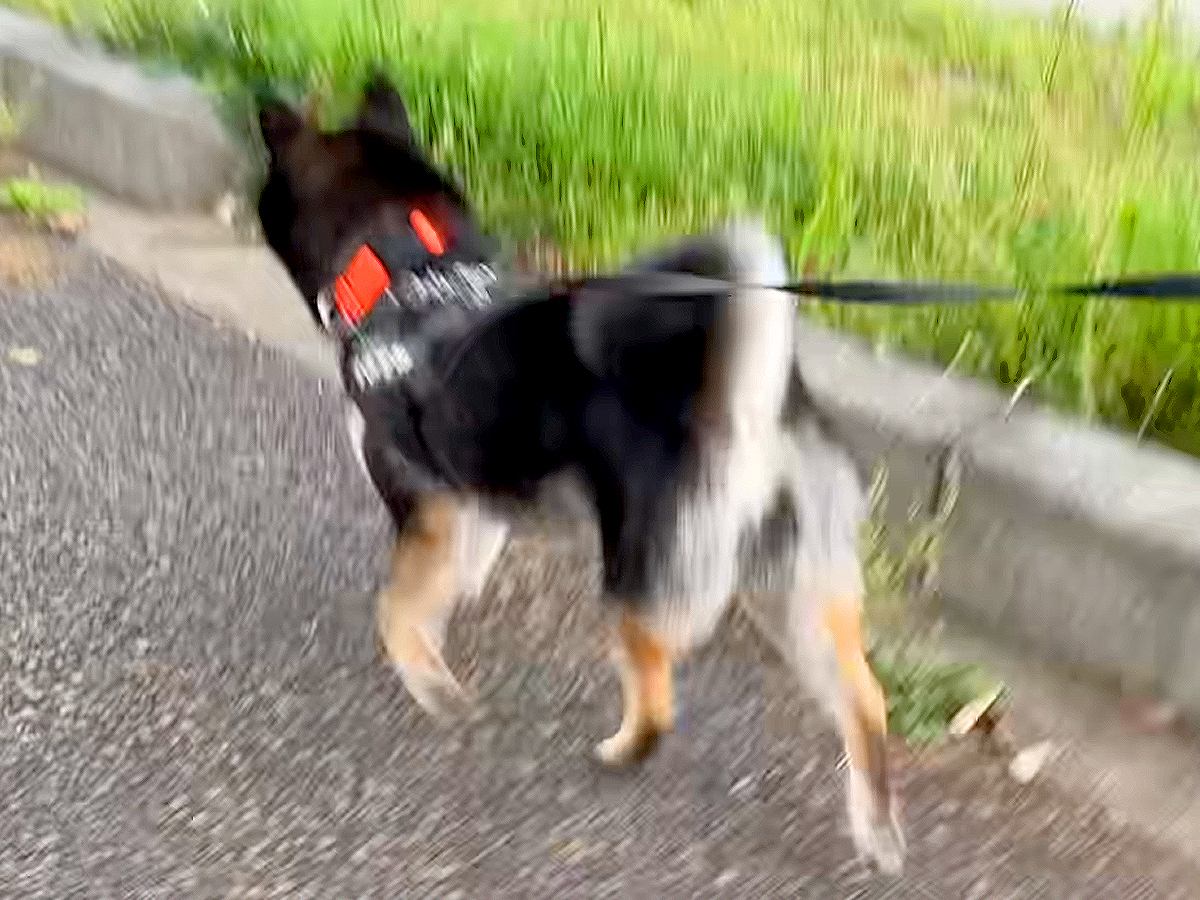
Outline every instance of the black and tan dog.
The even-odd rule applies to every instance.
[[[710,636],[733,595],[770,591],[785,595],[798,658],[840,724],[849,760],[848,804],[856,846],[889,872],[900,869],[904,851],[886,766],[884,697],[866,661],[860,627],[862,584],[857,539],[866,499],[854,465],[822,428],[820,413],[804,390],[794,349],[795,307],[789,295],[763,287],[787,281],[781,245],[756,223],[738,222],[630,268],[641,279],[639,291],[623,290],[621,277],[525,294],[505,288],[463,193],[432,165],[414,137],[402,99],[377,78],[367,88],[356,123],[337,133],[321,133],[286,105],[269,104],[259,117],[271,164],[258,209],[265,235],[317,318],[340,343],[352,434],[368,474],[394,519],[397,535],[389,579],[378,600],[378,625],[385,650],[415,700],[433,713],[449,712],[466,698],[441,656],[445,622],[455,599],[478,592],[506,537],[505,502],[534,500],[546,484],[567,478],[581,489],[597,519],[625,711],[618,732],[597,746],[598,757],[613,766],[638,760],[673,726],[673,665]],[[644,287],[686,272],[753,287],[656,297]]]

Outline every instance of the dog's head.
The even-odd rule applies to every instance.
[[[386,79],[377,75],[366,85],[355,121],[340,131],[322,132],[297,110],[276,102],[262,106],[258,119],[268,155],[268,177],[259,199],[258,212],[266,241],[287,269],[317,319],[317,297],[338,275],[359,247],[368,239],[404,237],[429,241],[421,234],[414,235],[414,213],[421,215],[421,226],[433,221],[438,243],[444,242],[459,258],[486,256],[488,246],[460,189],[432,164],[415,137],[403,99]]]

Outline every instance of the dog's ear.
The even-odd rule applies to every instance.
[[[386,75],[378,71],[371,76],[365,87],[358,117],[358,125],[361,129],[398,140],[405,144],[413,144],[414,137],[407,109],[402,98]]]
[[[267,149],[274,158],[285,148],[306,128],[305,119],[301,114],[286,104],[279,102],[268,102],[261,107],[259,113],[259,126]]]

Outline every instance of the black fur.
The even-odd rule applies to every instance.
[[[570,296],[544,294],[501,299],[496,309],[447,323],[432,314],[423,322],[425,356],[416,388],[406,382],[365,392],[346,382],[367,423],[363,452],[369,472],[399,527],[404,526],[414,492],[446,487],[502,497],[531,498],[544,479],[569,469],[582,476],[598,515],[603,544],[606,589],[629,599],[645,590],[654,549],[673,505],[672,496],[693,430],[693,414],[721,298],[630,299],[602,290],[587,290]],[[362,111],[348,130],[321,135],[287,107],[266,107],[259,118],[270,159],[269,175],[258,205],[266,241],[286,266],[317,319],[317,294],[329,285],[357,247],[368,238],[407,232],[407,213],[414,204],[435,205],[460,241],[482,248],[487,244],[461,191],[433,167],[415,141],[403,102],[385,83],[375,80],[367,90]],[[587,303],[591,326],[582,333],[572,327],[572,309]]]

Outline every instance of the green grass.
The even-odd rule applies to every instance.
[[[20,133],[23,126],[23,117],[20,111],[12,104],[6,101],[4,97],[0,95],[0,150],[12,143]]]
[[[62,217],[81,213],[85,207],[83,193],[79,188],[69,184],[51,184],[32,174],[26,177],[0,177],[0,212],[15,212],[37,223],[50,223]],[[24,113],[0,95],[0,154],[19,137],[25,120]]]
[[[917,747],[935,744],[947,737],[954,720],[965,707],[987,697],[993,698],[991,709],[1001,713],[1008,702],[1006,687],[981,665],[968,661],[948,659],[940,643],[938,580],[944,537],[958,499],[958,482],[951,475],[935,497],[911,497],[904,522],[888,516],[889,491],[887,466],[879,463],[870,490],[870,514],[860,539],[866,594],[865,612],[871,665],[887,696],[889,729]]]
[[[47,222],[62,216],[81,213],[85,207],[83,193],[77,186],[66,184],[52,184],[35,177],[0,179],[0,210],[11,210],[37,222]]]
[[[299,94],[319,90],[329,122],[345,112],[366,70],[379,61],[403,80],[418,124],[439,158],[463,175],[488,220],[503,235],[518,237],[535,228],[554,234],[575,266],[609,263],[650,240],[708,226],[730,211],[761,208],[783,234],[798,268],[835,274],[1015,280],[1028,289],[1024,302],[959,309],[821,309],[818,316],[943,363],[957,354],[959,368],[1013,387],[1029,379],[1034,394],[1062,407],[1200,454],[1200,310],[1183,304],[1137,305],[1047,297],[1042,288],[1055,280],[1200,267],[1200,70],[1178,50],[1168,23],[1157,18],[1135,32],[1101,43],[1074,22],[1043,23],[944,0],[407,0],[17,0],[156,60],[181,63],[226,98],[234,122],[247,124],[250,90],[267,82]]]
[[[915,745],[929,745],[942,739],[955,716],[969,703],[994,692],[998,682],[979,665],[944,658],[937,640],[936,577],[941,554],[941,538],[958,496],[952,487],[941,496],[938,509],[930,511],[911,509],[907,523],[887,523],[887,471],[879,466],[871,491],[871,515],[862,538],[871,664],[887,695],[889,728]]]

